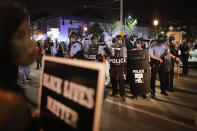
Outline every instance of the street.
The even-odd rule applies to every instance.
[[[104,100],[103,105],[101,118],[100,129],[102,131],[163,131],[167,131],[165,130],[174,131],[193,131],[197,130],[197,86],[196,88],[197,82],[197,69],[190,69],[189,75],[185,77],[181,77],[177,78],[177,74],[175,74],[175,78],[174,82],[175,92],[168,92],[169,96],[164,96],[160,94],[160,90],[161,89],[157,88],[156,95],[155,99],[150,98],[149,100],[145,100],[140,97],[136,99],[130,99],[131,94],[129,92],[129,86],[125,84],[126,88],[126,93],[127,97],[125,102],[122,102],[119,95],[114,97],[110,97],[111,89],[109,92],[106,99]],[[19,83],[25,89],[26,99],[29,107],[32,113],[37,109],[38,98],[39,88],[41,69],[37,70],[35,64],[31,66],[31,74],[30,76],[32,80],[27,82],[24,84]],[[157,87],[159,87],[159,81],[156,82]],[[174,72],[177,73],[177,70]]]

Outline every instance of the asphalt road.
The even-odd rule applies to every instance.
[[[126,88],[126,93],[127,97],[125,102],[120,101],[120,96],[110,97],[108,94],[107,97],[103,102],[102,112],[100,126],[100,131],[167,131],[165,130],[174,131],[197,131],[197,69],[190,69],[189,75],[185,77],[177,77],[176,73],[174,82],[175,88],[175,92],[169,94],[169,96],[161,96],[159,88],[155,89],[157,90],[156,94],[156,98],[154,99],[145,100],[139,97],[138,99],[130,99],[131,95],[128,88]],[[32,81],[27,82],[21,85],[26,91],[27,102],[32,112],[32,113],[36,110],[38,101],[38,96],[41,70],[35,70],[36,65],[31,65],[31,75]],[[159,86],[159,82],[158,80],[156,85]],[[109,90],[109,94],[112,92]],[[128,85],[125,86],[128,87]]]

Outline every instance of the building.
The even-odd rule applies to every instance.
[[[101,19],[95,18],[86,17],[82,17],[67,15],[62,15],[60,16],[51,16],[42,18],[32,22],[31,24],[32,26],[32,35],[35,40],[44,40],[48,37],[49,37],[54,41],[58,40],[59,41],[69,41],[69,35],[71,32],[75,32],[78,33],[81,38],[88,37],[87,30],[87,28],[97,22],[98,23],[103,27],[104,24],[112,24],[111,22],[105,21]],[[148,27],[136,26],[133,31],[133,34],[137,35],[146,39],[153,36],[153,29],[150,27]],[[112,37],[120,33],[119,28],[117,28],[113,33]],[[110,39],[112,39],[110,35],[107,34],[107,32],[104,32],[105,35],[107,40]]]
[[[79,36],[83,37],[87,36],[86,30],[87,32],[87,27],[90,26],[96,22],[100,24],[104,23],[104,21],[100,19],[85,17],[80,17],[68,15],[63,15],[61,16],[53,16],[42,18],[32,22],[32,33],[33,37],[37,40],[45,39],[48,37],[50,37],[54,42],[55,40],[62,41],[68,41],[69,37],[69,35],[71,32],[75,32],[79,34]]]

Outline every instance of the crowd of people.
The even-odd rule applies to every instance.
[[[53,42],[49,37],[44,41],[38,41],[35,47],[37,68],[38,70],[41,66],[41,60],[43,55],[50,56],[63,57],[73,59],[80,59],[99,62],[108,62],[110,67],[109,72],[110,76],[110,80],[112,87],[112,92],[111,96],[117,95],[118,91],[117,88],[119,87],[121,97],[123,101],[125,100],[124,85],[125,81],[131,83],[131,75],[129,71],[128,73],[129,67],[127,59],[130,50],[145,50],[149,52],[150,57],[149,61],[151,69],[150,77],[151,97],[155,98],[155,83],[157,74],[158,72],[159,77],[161,93],[162,95],[166,96],[169,94],[166,92],[174,92],[173,82],[174,74],[174,69],[175,61],[178,65],[182,60],[183,67],[182,76],[188,74],[188,61],[189,53],[192,49],[191,43],[186,43],[185,39],[178,46],[176,41],[174,36],[166,37],[162,35],[158,35],[157,40],[148,41],[143,39],[136,36],[128,36],[126,35],[122,36],[118,35],[114,38],[110,44],[106,44],[105,40],[105,36],[102,34],[92,34],[90,39],[79,40],[78,34],[73,31],[70,35],[70,40],[69,44],[65,44],[65,42]],[[140,94],[145,100],[147,92],[143,93],[131,93],[133,94],[132,98],[136,98]],[[181,50],[181,54],[177,53]],[[28,74],[26,79],[29,79]],[[132,86],[130,83],[131,89],[132,91]]]
[[[184,39],[178,48],[177,43],[174,36],[166,37],[162,35],[158,35],[157,40],[145,44],[142,38],[137,39],[132,36],[130,37],[117,35],[112,41],[112,45],[107,45],[104,40],[104,35],[100,36],[96,34],[93,34],[90,41],[81,43],[78,40],[77,34],[73,32],[70,37],[71,41],[69,44],[69,57],[73,59],[83,59],[93,61],[103,62],[107,59],[110,65],[109,74],[110,72],[110,79],[112,87],[112,92],[111,96],[117,95],[118,92],[117,87],[119,87],[120,94],[123,101],[125,100],[124,85],[125,80],[130,83],[129,75],[128,71],[127,62],[128,52],[131,50],[146,50],[149,52],[150,58],[151,76],[150,74],[151,82],[151,97],[155,98],[155,86],[156,76],[158,72],[159,77],[161,93],[162,95],[166,96],[169,94],[166,92],[174,92],[173,81],[174,73],[174,69],[175,61],[178,65],[182,60],[183,66],[183,70],[182,74],[184,75],[188,73],[188,59],[189,53],[192,49],[190,43],[186,43]],[[143,98],[145,99],[147,98],[146,93],[142,93]],[[179,49],[181,51],[181,55],[177,54]],[[138,93],[131,96],[136,98]]]

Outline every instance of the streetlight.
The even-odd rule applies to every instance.
[[[159,22],[156,18],[153,22],[153,23],[155,27],[155,38],[156,40],[157,32],[157,26],[159,23]]]
[[[159,23],[159,22],[156,18],[153,22],[153,23],[156,27]]]
[[[85,32],[89,29],[85,26],[84,29]]]
[[[88,27],[86,26],[84,26],[84,33],[86,37],[87,35],[87,33],[86,33],[88,29]]]

